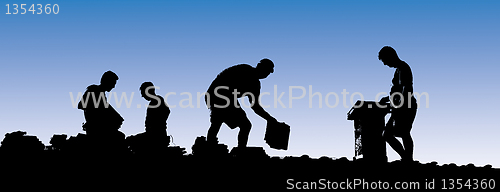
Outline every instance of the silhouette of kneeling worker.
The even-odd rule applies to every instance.
[[[120,147],[124,143],[125,135],[118,130],[121,126],[124,120],[120,115],[107,101],[105,93],[111,91],[115,86],[119,78],[113,71],[108,71],[103,74],[99,85],[94,84],[87,87],[87,89],[83,95],[81,100],[78,105],[78,109],[84,110],[84,116],[86,121],[84,125],[82,126],[84,131],[86,131],[88,137],[92,142],[92,144],[103,148],[110,147]]]
[[[205,100],[211,112],[210,118],[211,124],[207,134],[207,142],[210,144],[218,144],[217,135],[223,122],[231,129],[240,128],[238,136],[238,148],[247,147],[248,138],[252,125],[245,112],[241,107],[237,99],[246,96],[248,97],[251,107],[256,114],[265,119],[268,123],[277,123],[277,120],[265,111],[258,100],[261,88],[260,79],[264,79],[274,72],[274,63],[268,59],[262,59],[255,68],[247,64],[239,64],[228,68],[219,73],[208,88]]]
[[[395,50],[392,47],[386,46],[379,51],[379,60],[389,67],[396,68],[392,82],[393,86],[391,88],[390,96],[385,97],[380,100],[381,103],[386,103],[391,101],[393,107],[391,110],[391,116],[386,125],[383,136],[387,142],[400,156],[402,161],[413,162],[413,150],[414,144],[410,133],[417,111],[417,102],[413,94],[413,78],[410,66],[399,58]],[[401,137],[403,142],[403,146],[398,140],[394,137]]]
[[[167,135],[166,129],[167,129],[166,122],[169,116],[170,112],[169,108],[164,100],[164,98],[159,95],[156,95],[154,86],[152,82],[145,82],[140,86],[141,95],[144,99],[150,102],[147,109],[146,113],[145,124],[145,130],[147,134],[156,137],[166,137]]]
[[[141,96],[146,100],[150,102],[146,111],[145,124],[145,132],[135,135],[128,137],[127,140],[128,143],[134,153],[145,153],[152,154],[159,151],[164,150],[167,148],[170,142],[170,137],[168,137],[166,132],[167,126],[166,122],[170,114],[170,110],[163,98],[155,93],[155,87],[152,82],[145,82],[140,85]]]

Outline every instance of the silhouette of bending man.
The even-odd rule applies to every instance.
[[[81,100],[77,108],[83,110],[86,122],[82,127],[89,137],[104,139],[124,139],[125,135],[118,130],[121,126],[124,119],[120,115],[107,101],[105,93],[111,91],[115,87],[118,77],[113,71],[108,71],[103,74],[99,85],[95,85],[95,84],[88,86],[86,91],[83,95]]]
[[[268,121],[268,123],[277,123],[277,120],[264,110],[259,101],[261,88],[260,79],[264,79],[274,72],[274,63],[268,59],[262,59],[255,68],[247,64],[241,64],[230,67],[218,74],[208,89],[205,100],[211,112],[210,120],[211,124],[207,134],[207,139],[208,143],[218,143],[217,135],[223,122],[232,129],[239,127],[240,129],[238,136],[238,147],[246,147],[250,130],[252,125],[245,112],[241,107],[237,99],[246,96],[248,97],[251,107],[256,114]]]
[[[145,82],[140,86],[141,95],[144,99],[150,102],[146,111],[145,125],[145,129],[146,133],[150,136],[161,138],[167,136],[167,131],[166,133],[167,126],[166,122],[170,113],[170,109],[166,104],[164,100],[160,95],[156,95],[154,86],[152,82]]]
[[[416,100],[413,96],[413,78],[410,66],[404,61],[400,60],[395,50],[392,47],[386,46],[380,50],[378,58],[387,66],[392,68],[396,68],[393,79],[392,78],[391,96],[384,97],[379,101],[382,103],[392,102],[393,107],[391,111],[392,113],[390,118],[387,123],[383,136],[387,142],[400,156],[402,161],[413,161],[413,150],[414,144],[410,133],[417,111],[417,104]],[[398,140],[394,137],[401,137],[403,141],[403,146]]]

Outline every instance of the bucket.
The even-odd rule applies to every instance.
[[[288,150],[288,146],[290,131],[290,126],[283,122],[279,122],[277,123],[268,123],[266,129],[265,137],[264,139],[269,146],[274,149],[284,150]]]

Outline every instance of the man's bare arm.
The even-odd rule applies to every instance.
[[[252,107],[251,107],[256,114],[265,119],[268,121],[273,121],[277,122],[277,120],[273,117],[266,111],[265,112],[264,108],[261,106],[260,101],[257,100],[254,104],[254,101],[252,97],[248,96],[249,100],[249,101],[251,104],[253,103]],[[255,95],[255,98],[260,98],[260,93],[257,93],[253,95]]]

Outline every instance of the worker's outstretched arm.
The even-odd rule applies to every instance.
[[[254,98],[250,97],[249,95],[248,99],[249,98],[250,105],[251,104],[253,103],[252,107],[251,107],[256,114],[265,119],[269,122],[277,122],[277,120],[273,117],[267,112],[266,112],[262,106],[261,105],[259,100],[258,102],[258,98],[260,98],[260,93],[255,93],[257,94],[254,94],[257,99],[254,104]]]

